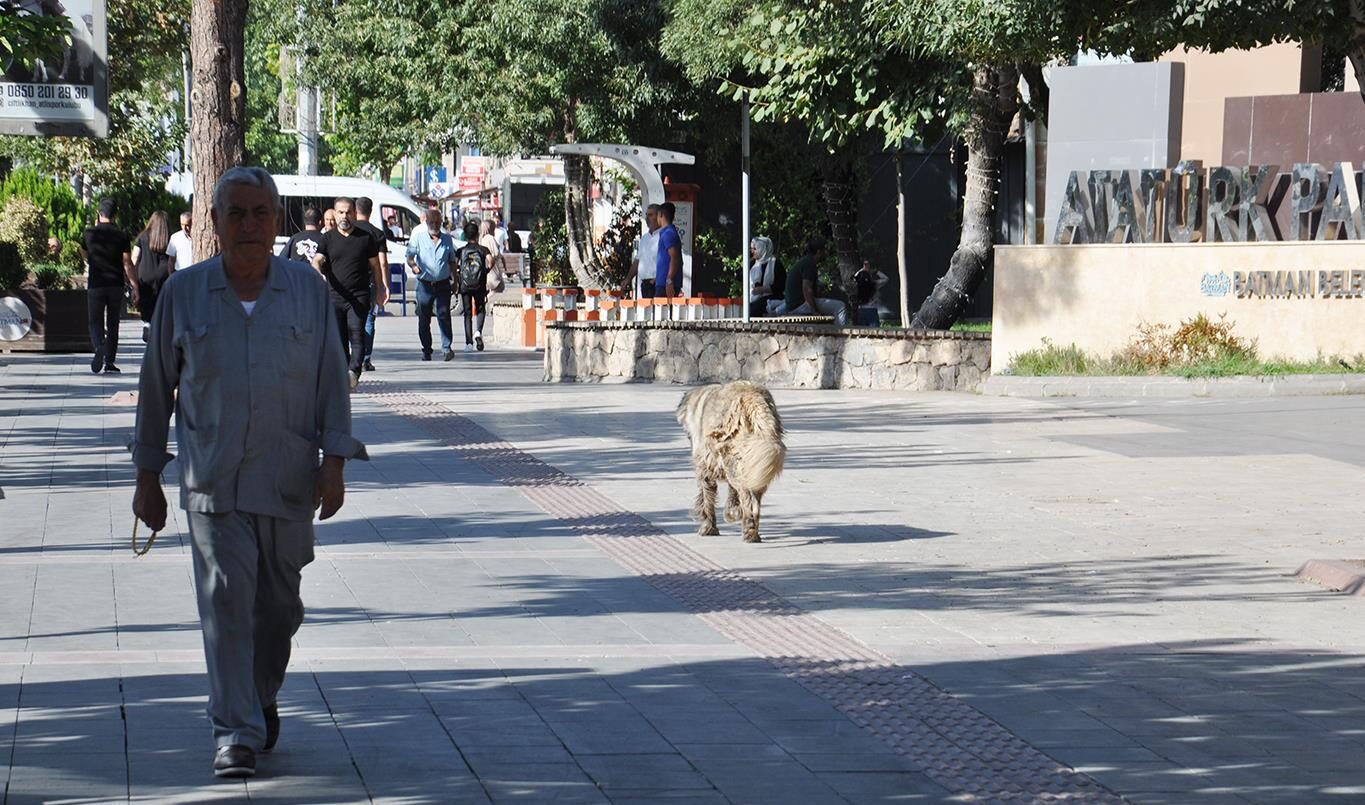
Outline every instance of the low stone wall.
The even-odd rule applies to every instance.
[[[489,304],[489,314],[486,319],[484,334],[490,344],[506,348],[523,348],[521,337],[523,305],[519,302],[492,300]],[[456,322],[455,329],[462,333],[462,323]]]
[[[990,337],[982,334],[944,332],[832,328],[826,326],[792,325],[720,321],[635,323],[563,322],[546,325],[545,378],[547,382],[660,381],[688,384],[746,379],[774,387],[976,391],[983,378],[989,375]]]

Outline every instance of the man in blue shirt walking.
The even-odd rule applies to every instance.
[[[662,290],[665,297],[673,297],[682,293],[682,261],[680,236],[673,223],[677,207],[669,201],[659,205],[657,216],[661,224],[657,237],[657,255],[655,281],[655,296],[659,295]]]
[[[451,309],[452,281],[451,267],[456,254],[453,240],[449,234],[441,231],[441,215],[438,209],[427,209],[424,215],[425,225],[412,232],[406,251],[406,257],[410,272],[417,278],[416,303],[418,314],[418,333],[424,361],[430,361],[432,356],[431,317],[435,315],[439,326],[444,360],[453,360]]]

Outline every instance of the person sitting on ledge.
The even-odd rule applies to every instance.
[[[770,308],[775,308],[782,300],[781,292],[785,289],[786,273],[780,261],[773,252],[772,242],[769,238],[760,236],[752,239],[749,246],[751,259],[750,278],[751,287],[750,306],[750,317],[760,317],[768,315]]]
[[[817,298],[818,264],[826,256],[826,240],[820,236],[809,240],[805,254],[793,267],[786,279],[784,305],[775,314],[796,316],[825,315],[832,316],[836,327],[847,327],[849,318],[848,307],[843,301],[831,298]]]
[[[870,261],[864,260],[862,267],[854,274],[855,293],[854,304],[856,309],[854,326],[865,326],[878,327],[880,322],[877,296],[881,288],[889,282],[889,277],[881,271],[872,269]]]

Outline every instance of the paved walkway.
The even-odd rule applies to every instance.
[[[792,449],[786,473],[765,501],[764,544],[744,545],[732,526],[718,538],[696,538],[685,514],[692,492],[685,440],[671,415],[680,387],[541,385],[538,356],[497,350],[419,364],[412,317],[382,320],[376,372],[355,397],[356,428],[375,460],[349,466],[347,507],[318,531],[317,561],[304,572],[307,617],[283,695],[282,744],[248,783],[212,779],[202,663],[182,515],[141,560],[129,553],[131,467],[123,450],[134,412],[114,395],[136,387],[137,349],[121,359],[123,377],[91,376],[81,356],[0,356],[0,768],[5,803],[232,800],[423,803],[854,803],[968,801],[1365,802],[1365,644],[1359,627],[1365,604],[1287,578],[1307,558],[1358,558],[1365,400],[1339,397],[1266,400],[1044,402],[944,394],[777,391]]]

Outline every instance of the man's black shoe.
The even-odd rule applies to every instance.
[[[451,349],[447,349],[444,353],[444,360],[448,362],[453,360],[455,356],[455,352]]]
[[[254,776],[256,769],[256,763],[255,752],[248,747],[240,745],[220,746],[216,752],[213,763],[213,772],[216,777],[225,778],[245,778]]]
[[[365,359],[363,363],[363,370],[372,372],[376,371],[374,366],[370,359]]]
[[[95,348],[90,367],[92,373],[99,374],[104,363],[104,347],[102,345]]]
[[[424,352],[422,356],[422,361],[431,361],[432,357],[431,353]]]
[[[109,374],[121,374],[121,370],[115,365],[111,363],[107,363],[103,368],[104,373]]]
[[[277,703],[264,708],[264,716],[266,727],[266,739],[261,751],[265,753],[271,752],[277,744],[280,731],[280,720]]]
[[[481,334],[476,334],[475,338],[476,348],[479,352],[484,350],[484,342],[483,338]]]

